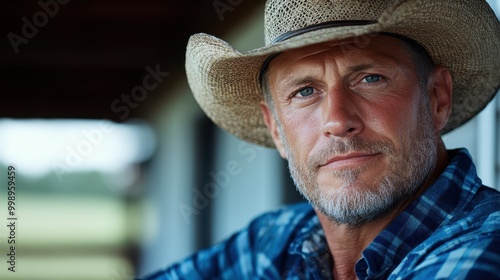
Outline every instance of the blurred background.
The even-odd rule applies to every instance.
[[[0,29],[3,36],[0,46],[2,92],[0,104],[0,253],[0,279],[110,279],[131,279],[160,269],[191,254],[195,251],[220,241],[242,227],[259,214],[285,204],[302,200],[289,177],[286,164],[275,151],[243,142],[220,130],[207,119],[192,97],[184,73],[184,51],[189,35],[199,32],[209,33],[228,41],[241,52],[263,46],[263,1],[231,0],[187,1],[153,0],[134,1],[130,0],[51,0],[29,1],[4,1],[0,5]],[[467,147],[475,159],[480,176],[487,185],[500,187],[500,103],[498,95],[480,115],[444,137],[448,148]],[[8,271],[7,174],[8,165],[16,167],[16,273]],[[500,15],[500,0],[488,0],[493,9]]]

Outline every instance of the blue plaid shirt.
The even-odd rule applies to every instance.
[[[483,186],[476,173],[475,167],[466,149],[452,151],[453,157],[449,165],[440,177],[419,198],[414,201],[382,231],[364,251],[354,268],[359,279],[500,279],[500,193],[490,188]],[[235,234],[224,242],[197,253],[183,261],[144,279],[332,279],[331,270],[332,259],[321,226],[315,213],[309,204],[302,203],[285,207],[257,218],[245,229]]]

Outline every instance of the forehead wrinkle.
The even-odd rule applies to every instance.
[[[334,45],[324,44],[315,46],[311,49],[298,49],[285,52],[276,57],[269,65],[269,71],[282,76],[275,76],[274,83],[278,88],[295,86],[312,82],[320,76],[330,71],[333,73],[340,73],[339,63],[347,66],[342,72],[346,70],[350,72],[360,72],[375,68],[379,68],[388,69],[392,71],[397,71],[406,70],[397,66],[401,65],[401,60],[411,60],[410,54],[406,51],[398,38],[394,41],[397,47],[392,52],[374,50],[369,47],[361,48],[343,48],[342,46],[351,46],[354,44],[350,41],[345,41]],[[291,75],[286,75],[283,79],[283,73],[294,73]],[[380,45],[380,42],[372,42],[373,45]],[[308,69],[306,75],[303,75],[304,69]],[[280,66],[278,69],[275,67]]]
[[[330,47],[304,52],[307,50],[298,50],[282,54],[280,58],[273,61],[269,64],[269,73],[274,72],[281,75],[286,74],[284,78],[276,83],[283,86],[293,86],[315,81],[321,76],[324,76],[327,72],[336,68],[338,73],[338,67],[337,58],[333,51],[334,47]],[[303,74],[307,70],[306,75]],[[279,65],[278,69],[275,68]]]
[[[280,83],[279,81],[278,84],[278,88],[281,87],[289,88],[291,87],[293,88],[302,85],[311,83],[316,79],[309,75],[307,76],[301,77],[303,76],[295,77],[290,77],[289,79],[285,79]]]
[[[394,67],[401,64],[401,60],[411,61],[411,56],[409,52],[401,40],[401,39],[392,38],[385,36],[383,38],[387,38],[393,45],[390,51],[387,50],[387,46],[388,42],[373,41],[368,45],[364,47],[355,47],[341,48],[340,51],[342,55],[354,61],[361,60],[363,59],[365,64],[371,64],[374,66],[382,65],[390,67]],[[382,46],[382,49],[378,48],[377,50],[377,46]],[[368,47],[372,45],[372,48]],[[370,63],[366,63],[367,60]]]
[[[278,88],[286,88],[293,87],[313,82],[317,80],[319,76],[322,76],[325,72],[326,64],[327,64],[325,60],[314,60],[314,61],[307,59],[315,55],[312,54],[298,58],[290,60],[288,59],[284,60],[284,65],[280,64],[277,70],[278,65],[270,65],[269,70],[269,75],[275,77],[270,81]]]

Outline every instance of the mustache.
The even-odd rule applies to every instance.
[[[378,153],[389,154],[394,151],[394,147],[392,143],[388,142],[378,141],[374,140],[370,140],[354,137],[356,138],[338,139],[333,139],[326,145],[322,148],[312,153],[308,160],[308,166],[314,169],[323,164],[333,157],[336,156],[355,152],[368,153]]]

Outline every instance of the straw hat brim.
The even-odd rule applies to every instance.
[[[273,54],[318,43],[360,36],[365,41],[382,32],[398,34],[415,40],[427,50],[436,65],[447,67],[451,72],[453,80],[453,95],[452,112],[448,122],[442,133],[448,132],[468,121],[483,109],[495,95],[500,86],[500,25],[488,5],[473,1],[479,4],[464,8],[463,1],[434,1],[422,0],[403,2],[387,9],[375,23],[366,25],[346,26],[321,29],[298,35],[287,40],[244,53],[240,53],[227,43],[213,36],[201,33],[191,36],[187,46],[186,59],[186,70],[188,81],[195,98],[208,117],[221,128],[243,140],[268,147],[275,147],[270,134],[264,123],[259,103],[263,99],[259,76],[260,70],[266,58]]]

